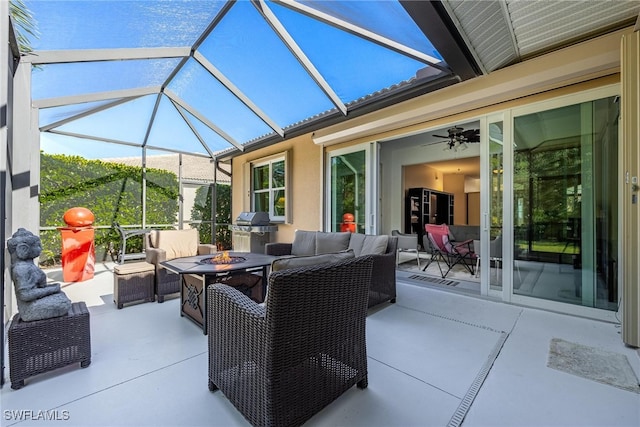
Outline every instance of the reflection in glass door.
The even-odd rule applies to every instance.
[[[365,234],[365,222],[366,216],[365,211],[366,189],[365,160],[365,151],[350,153],[331,157],[331,216],[330,223],[332,232],[341,231],[353,231]]]
[[[327,231],[348,231],[362,233],[369,233],[369,224],[367,220],[369,216],[369,208],[367,204],[367,196],[372,193],[372,187],[367,173],[368,149],[348,152],[341,151],[329,154],[328,175],[329,182],[328,189],[328,222]]]
[[[618,258],[618,192],[616,182],[618,170],[618,104],[614,96],[597,100],[514,117],[513,192],[514,238],[515,242],[513,294],[616,311],[618,304],[617,262]]]
[[[489,268],[489,280],[490,290],[495,291],[502,291],[503,269],[503,255],[502,250],[503,210],[504,174],[503,165],[504,130],[502,120],[489,123],[489,198],[490,202],[489,221],[489,232],[488,236],[489,240],[489,255],[487,264]]]

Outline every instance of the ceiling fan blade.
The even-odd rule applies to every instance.
[[[471,129],[465,131],[461,133],[467,142],[479,142],[480,138],[479,129]]]
[[[450,136],[434,135],[433,135],[434,137],[443,138],[449,139],[450,137]]]

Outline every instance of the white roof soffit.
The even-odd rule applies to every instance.
[[[321,89],[331,100],[336,107],[341,111],[343,115],[347,116],[347,108],[325,79],[315,67],[278,19],[262,0],[252,0],[253,4],[280,38],[306,71]]]
[[[180,47],[176,48],[133,48],[111,49],[68,50],[37,51],[23,57],[20,60],[34,65],[55,64],[77,62],[96,62],[103,61],[136,60],[189,57],[191,51],[191,47]]]

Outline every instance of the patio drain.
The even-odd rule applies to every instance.
[[[452,286],[456,286],[460,283],[458,282],[453,280],[441,279],[427,276],[419,275],[412,275],[407,278],[410,279],[419,280],[421,281],[428,282],[441,285]]]
[[[447,425],[447,427],[460,427],[472,404],[493,365],[506,341],[509,335],[505,332],[501,332],[498,341],[477,375],[471,386],[461,401],[457,409]]]

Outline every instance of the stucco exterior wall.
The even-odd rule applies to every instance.
[[[312,142],[311,134],[306,134],[279,144],[236,157],[232,161],[232,221],[242,212],[251,210],[248,165],[252,162],[280,153],[288,151],[290,157],[288,174],[290,211],[290,224],[278,224],[278,231],[271,236],[271,241],[292,242],[295,229],[314,230],[322,230],[322,202],[323,164],[322,157],[323,149]]]

